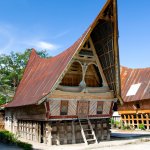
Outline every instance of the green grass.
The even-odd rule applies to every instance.
[[[23,148],[25,150],[32,150],[32,145],[28,143],[24,142],[21,141],[17,139],[17,137],[12,133],[8,131],[4,130],[2,131],[0,131],[0,142],[2,143],[16,145],[19,147]]]

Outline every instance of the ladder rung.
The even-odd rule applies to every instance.
[[[95,136],[92,134],[86,134],[88,137],[90,135]]]
[[[91,129],[82,129],[85,131],[91,131]]]
[[[79,119],[79,121],[81,129],[81,133],[83,137],[83,139],[86,144],[90,144],[90,140],[91,141],[95,141],[94,142],[97,143],[97,141],[94,130],[93,129],[92,125],[89,119],[87,118],[81,118],[83,119]],[[87,127],[86,127],[83,125],[87,124],[89,126]],[[83,127],[84,127],[86,128],[84,129]],[[92,144],[93,142],[91,142]]]
[[[95,141],[95,139],[87,139],[87,141]]]

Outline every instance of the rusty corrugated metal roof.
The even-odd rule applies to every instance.
[[[38,100],[42,99],[44,97],[50,92],[53,87],[53,86],[61,74],[64,70],[68,63],[71,59],[73,55],[84,38],[86,34],[85,33],[87,32],[85,32],[82,37],[75,42],[72,46],[65,51],[58,55],[54,57],[45,59],[46,58],[40,58],[36,53],[34,49],[32,51],[22,79],[18,87],[14,97],[13,101],[6,106],[9,107],[13,107],[27,105],[34,104],[38,102]]]
[[[150,68],[148,68],[134,69],[125,67],[121,67],[121,81],[122,97],[124,102],[138,101],[139,100],[150,99]]]

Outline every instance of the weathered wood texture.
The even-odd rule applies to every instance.
[[[113,91],[111,91],[106,88],[102,87],[101,89],[102,89],[101,93],[100,91],[91,93],[86,92],[88,93],[80,92],[81,93],[77,92],[64,92],[57,90],[56,90],[50,95],[48,99],[50,100],[55,99],[53,100],[58,100],[62,99],[66,100],[73,99],[75,100],[84,99],[88,100],[93,99],[101,100],[105,99],[110,100],[114,99],[114,96]],[[94,92],[94,89],[95,88],[91,88],[91,90],[93,89]]]
[[[61,101],[59,100],[51,100],[49,104],[50,104],[50,116],[60,116]],[[78,109],[79,111],[78,107],[79,108],[78,102],[79,102],[81,101],[73,100],[69,100],[68,103],[68,111],[67,115],[73,116],[74,115],[78,115]],[[86,110],[88,111],[87,114],[88,115],[97,115],[97,102],[99,101],[90,100],[92,101],[86,101],[88,104],[88,106]],[[103,104],[103,109],[102,114],[108,114],[110,113],[111,105],[112,102],[108,101],[104,101]]]
[[[30,119],[35,120],[45,120],[46,116],[46,112],[44,104],[40,104],[42,105],[32,105],[16,108],[18,109],[12,109],[12,112],[15,113],[16,113],[16,118],[18,119],[22,119],[29,120],[27,119],[32,120]]]
[[[69,144],[78,143],[82,143],[83,141],[83,139],[81,133],[81,128],[78,120],[74,121],[66,121],[46,122],[32,121],[18,120],[18,127],[17,134],[21,137],[25,139],[41,143],[44,143],[50,145]],[[95,120],[91,120],[91,122],[93,129],[96,134],[96,139],[97,137],[98,141],[105,140],[109,140],[110,138],[110,130],[109,132],[110,127],[109,123],[109,119],[99,119]],[[84,128],[88,128],[88,124],[83,124]]]
[[[144,110],[143,111],[145,110],[149,110],[150,112],[150,98],[149,100],[145,100],[130,102],[126,103],[125,102],[123,106],[119,106],[118,109],[118,111],[122,112],[120,111],[127,111],[125,110],[131,111],[129,110],[133,111],[135,110],[138,111],[142,110],[140,111]],[[136,106],[138,103],[140,108],[137,109]]]

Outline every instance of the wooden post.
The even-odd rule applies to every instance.
[[[22,138],[24,138],[24,125],[22,120],[21,124],[22,128]]]
[[[149,130],[150,129],[149,122],[149,117],[147,113],[146,115],[146,122],[147,130]]]
[[[31,121],[31,140],[33,141],[34,140],[33,131],[33,121]]]
[[[28,139],[31,140],[30,135],[30,120],[28,123]]]
[[[22,134],[22,121],[20,121],[20,131],[21,139],[23,137]]]
[[[126,115],[124,115],[124,122],[126,126],[127,124],[126,119]]]
[[[63,125],[64,131],[64,144],[67,144],[67,125],[65,120],[64,122],[64,127]]]
[[[104,131],[103,124],[103,120],[101,123],[101,140],[105,139],[104,138]]]
[[[51,133],[52,129],[50,123],[47,123],[48,134],[47,132],[48,136],[47,134],[47,145],[51,146],[52,144],[52,137]]]
[[[98,135],[97,124],[97,120],[95,120],[95,135],[98,140]]]
[[[144,124],[143,115],[144,114],[141,114],[141,118],[142,124]]]
[[[30,134],[29,131],[30,131],[29,126],[29,122],[27,122],[26,125],[26,139],[30,140],[29,135]]]
[[[17,128],[17,133],[20,137],[20,121],[17,121],[17,125],[18,123]]]
[[[46,144],[46,129],[45,122],[43,122],[43,143]]]
[[[128,117],[128,125],[130,125],[130,119],[131,119],[129,114]]]
[[[72,144],[75,144],[76,143],[75,132],[74,120],[72,120]]]
[[[135,116],[131,115],[132,121],[132,125],[134,129],[134,117]]]
[[[139,121],[138,114],[136,114],[137,123],[137,127],[139,130]]]
[[[38,142],[39,142],[39,138],[38,127],[38,122],[36,122],[35,125],[35,141]]]
[[[57,145],[60,145],[60,140],[59,131],[60,123],[58,122],[56,123],[57,129],[57,136],[56,141]]]
[[[110,140],[110,130],[109,119],[107,119],[107,140]]]
[[[38,138],[40,138],[38,140],[40,144],[41,142],[41,125],[39,121],[38,123],[38,136],[39,134]]]

